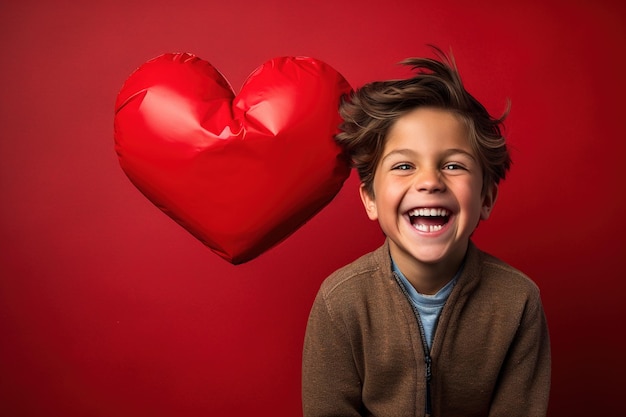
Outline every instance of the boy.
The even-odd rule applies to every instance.
[[[361,178],[360,194],[369,219],[378,221],[387,239],[382,247],[330,275],[322,285],[309,316],[303,354],[303,408],[305,417],[356,416],[403,417],[415,416],[458,417],[483,416],[545,416],[550,388],[550,351],[548,331],[538,289],[525,275],[501,261],[479,250],[469,239],[480,220],[487,220],[495,204],[499,183],[510,167],[510,156],[500,130],[505,116],[495,120],[464,88],[453,61],[437,49],[440,59],[414,58],[404,62],[415,70],[414,78],[370,83],[356,91],[340,108],[344,122],[336,140],[346,150]]]

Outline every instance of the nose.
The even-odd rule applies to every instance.
[[[424,168],[419,169],[416,175],[415,186],[418,191],[428,193],[432,193],[441,192],[445,191],[445,185],[442,179],[442,174],[439,169],[434,167],[432,168],[422,167]]]

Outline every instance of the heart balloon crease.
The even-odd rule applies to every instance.
[[[223,75],[209,63],[189,54],[166,54],[144,63],[127,79],[118,95],[115,106],[115,147],[121,167],[134,185],[155,205],[229,263],[239,264],[255,258],[289,236],[330,202],[340,190],[350,171],[348,161],[333,139],[341,122],[338,110],[340,98],[351,90],[348,82],[332,67],[316,59],[304,57],[281,57],[268,61],[250,75],[237,96]]]

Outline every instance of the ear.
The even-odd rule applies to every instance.
[[[480,220],[487,220],[490,216],[496,201],[498,193],[498,185],[494,184],[486,190],[485,194],[483,197],[483,201],[480,214]]]
[[[362,183],[359,189],[361,199],[366,211],[368,216],[370,220],[377,220],[378,218],[376,203],[373,195],[371,195],[369,191],[367,191],[365,187]]]

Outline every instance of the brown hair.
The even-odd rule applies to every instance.
[[[409,66],[416,72],[414,77],[406,79],[371,82],[363,86],[344,99],[339,109],[344,122],[340,126],[341,132],[336,135],[335,140],[344,149],[358,173],[365,190],[373,196],[373,182],[375,170],[382,155],[387,133],[398,118],[418,107],[433,107],[453,111],[467,126],[470,144],[480,163],[483,173],[483,192],[491,185],[497,184],[503,179],[510,167],[511,159],[501,129],[508,112],[508,105],[503,115],[497,119],[492,117],[481,103],[465,90],[452,55],[447,55],[437,48],[433,47],[440,60],[425,58],[411,58],[404,60],[401,64]]]

